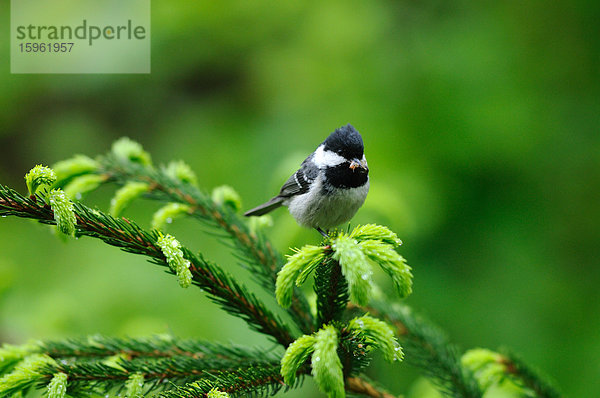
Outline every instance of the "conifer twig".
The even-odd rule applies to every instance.
[[[99,159],[101,167],[98,171],[106,181],[114,181],[121,184],[131,181],[137,181],[146,183],[150,186],[146,196],[155,199],[188,205],[193,216],[225,232],[235,245],[244,255],[245,262],[252,272],[253,277],[264,287],[269,291],[273,291],[275,287],[276,275],[282,264],[281,256],[276,252],[268,241],[259,233],[252,233],[246,224],[240,220],[236,214],[225,208],[216,204],[206,195],[193,185],[179,181],[166,173],[162,170],[158,170],[141,164],[124,161],[114,156],[108,155]],[[308,305],[303,295],[295,294],[289,311],[293,318],[304,332],[312,331],[313,322]]]
[[[130,358],[158,358],[162,357],[187,356],[195,358],[203,358],[213,356],[224,359],[251,360],[278,360],[277,356],[258,348],[254,349],[231,344],[225,345],[197,339],[181,339],[171,336],[156,336],[148,338],[121,338],[96,335],[80,338],[71,338],[62,340],[42,342],[34,352],[45,354],[53,358],[101,358],[118,355]]]
[[[192,282],[206,291],[211,299],[228,311],[244,319],[253,328],[272,337],[286,348],[293,340],[290,330],[277,316],[270,311],[250,292],[213,264],[183,248],[184,255],[190,262],[190,270],[193,278]],[[165,256],[157,244],[158,232],[147,232],[128,219],[116,219],[99,211],[91,209],[81,204],[76,204],[74,209],[77,222],[77,234],[98,238],[111,245],[119,247],[128,252],[149,256],[152,262],[164,266],[168,265]],[[38,197],[26,198],[9,188],[0,184],[0,215],[13,215],[26,218],[32,218],[47,224],[55,224],[54,214],[51,208]]]
[[[132,383],[136,383],[141,391],[165,390],[176,385],[181,386],[201,380],[213,380],[214,374],[237,371],[243,368],[252,369],[256,372],[264,372],[280,365],[276,354],[256,348],[250,348],[234,345],[226,345],[194,339],[180,339],[170,336],[156,336],[149,338],[116,338],[96,335],[80,338],[32,343],[21,346],[7,346],[0,348],[0,364],[5,365],[0,371],[0,395],[9,392],[17,392],[27,385],[36,385],[42,387],[49,384],[57,374],[62,375],[62,381],[69,380],[64,388],[71,395],[77,396],[96,391],[120,390]],[[8,376],[2,377],[7,372]]]
[[[120,357],[113,362],[91,361],[82,361],[61,363],[57,362],[56,366],[50,366],[42,372],[43,380],[48,381],[52,375],[58,372],[64,373],[68,376],[70,392],[82,391],[92,391],[100,387],[107,390],[110,388],[122,386],[134,373],[141,373],[144,377],[146,389],[153,390],[162,387],[170,387],[165,381],[182,385],[186,383],[190,383],[203,378],[209,378],[216,372],[225,372],[232,371],[244,366],[258,368],[264,367],[269,368],[277,366],[277,362],[242,362],[228,359],[212,358],[194,358],[187,356],[180,357],[158,358],[150,360],[148,358],[130,359]]]
[[[165,398],[177,398],[206,397],[206,394],[214,388],[233,395],[239,395],[245,393],[250,393],[254,396],[272,395],[282,388],[286,389],[290,388],[283,383],[283,379],[279,372],[280,370],[279,364],[274,364],[260,367],[241,367],[235,370],[224,372],[217,372],[213,373],[208,377],[192,383],[165,392],[159,395]],[[302,379],[298,379],[299,384]]]
[[[339,262],[329,257],[316,267],[315,274],[315,282],[314,289],[317,296],[317,323],[319,327],[332,321],[339,321],[349,299],[348,285],[342,274]]]
[[[442,393],[449,397],[480,398],[482,394],[472,374],[461,366],[458,349],[447,341],[446,337],[434,326],[415,316],[407,306],[391,306],[384,302],[374,300],[369,307],[364,308],[371,314],[385,320],[396,327],[396,334],[402,343],[406,356],[406,361],[410,364],[421,369],[427,377],[431,379],[440,389]]]
[[[345,379],[346,389],[354,393],[361,394],[369,397],[376,398],[396,398],[396,396],[382,389],[377,387],[365,379],[358,377],[349,377]]]
[[[507,350],[503,350],[502,363],[508,374],[522,383],[526,387],[531,390],[540,398],[559,398],[562,396],[548,379],[547,381],[547,377],[543,376],[536,370],[527,365],[524,361],[515,354]]]

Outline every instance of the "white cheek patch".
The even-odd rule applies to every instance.
[[[315,152],[313,159],[314,163],[320,168],[330,167],[338,165],[343,163],[347,160],[344,157],[339,155],[334,152],[328,150],[324,150],[324,145],[320,145]]]

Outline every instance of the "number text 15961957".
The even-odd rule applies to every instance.
[[[62,42],[48,43],[27,42],[25,43],[20,43],[19,46],[20,52],[25,53],[60,53],[71,52],[71,51],[75,43],[66,43]]]

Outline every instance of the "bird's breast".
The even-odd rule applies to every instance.
[[[357,187],[351,188],[337,188],[333,187],[329,184],[324,184],[321,179],[312,185],[310,190],[304,194],[292,198],[286,203],[292,216],[296,219],[299,224],[313,228],[319,227],[323,229],[329,229],[346,222],[350,220],[365,201],[369,188],[368,176],[363,184]]]

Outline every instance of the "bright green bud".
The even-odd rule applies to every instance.
[[[295,282],[296,286],[301,286],[318,265],[321,264],[325,257],[325,253],[323,247],[310,245],[307,245],[302,248],[298,254],[300,255],[302,261],[306,261],[306,265],[300,273],[297,278]]]
[[[343,373],[341,362],[337,354],[338,338],[336,329],[330,325],[325,326],[315,334],[314,351],[312,357],[312,374],[319,389],[331,398],[345,397]]]
[[[310,354],[314,351],[315,337],[311,335],[304,335],[289,345],[281,361],[281,374],[284,378],[284,382],[289,386],[293,386],[295,382],[297,369],[308,359]]]
[[[149,185],[145,183],[139,182],[129,182],[119,189],[111,201],[110,212],[114,217],[118,217],[125,208],[135,199],[145,193],[149,190]]]
[[[181,249],[181,245],[173,236],[166,234],[168,235],[158,237],[157,243],[167,260],[169,267],[174,271],[175,271],[179,279],[179,283],[181,287],[185,288],[189,287],[192,281],[192,275],[190,269],[189,270],[191,264],[184,256],[183,252]]]
[[[0,374],[4,373],[26,357],[34,353],[39,352],[39,345],[32,343],[28,343],[30,344],[16,346],[7,344],[4,344],[0,349]]]
[[[230,208],[235,212],[239,211],[242,206],[241,199],[238,193],[231,187],[227,185],[223,185],[215,188],[212,192],[212,201],[221,206],[226,206]]]
[[[461,360],[461,364],[472,372],[482,391],[486,390],[493,385],[498,384],[504,378],[506,369],[504,363],[504,357],[497,353],[487,349],[472,349],[463,354]]]
[[[229,394],[220,391],[215,388],[212,388],[207,394],[207,398],[229,398]]]
[[[359,332],[365,339],[367,343],[381,349],[385,359],[391,362],[401,360],[403,359],[403,351],[395,337],[393,330],[387,323],[372,317],[366,315],[364,316],[352,319],[349,323],[348,328]]]
[[[400,246],[402,242],[394,232],[387,228],[388,227],[372,224],[365,224],[367,225],[357,226],[350,234],[350,236],[360,242],[368,240],[378,240],[391,245],[394,247]]]
[[[333,258],[339,262],[341,267],[342,273],[346,279],[350,293],[351,301],[360,305],[367,305],[370,297],[372,286],[372,270],[367,258],[356,241],[352,238],[342,233],[332,242],[332,248],[334,251]]]
[[[165,169],[166,173],[173,178],[180,180],[181,182],[188,183],[195,186],[197,185],[197,178],[191,167],[181,160],[180,160],[178,161],[171,161]]]
[[[161,230],[165,228],[166,224],[172,223],[174,219],[186,214],[190,213],[190,206],[184,204],[178,203],[169,203],[164,206],[154,213],[152,221],[152,228],[154,229]]]
[[[65,192],[59,189],[53,189],[48,195],[47,201],[54,213],[54,217],[58,230],[64,234],[70,236],[74,236],[77,220],[75,215],[73,202],[67,198]]]
[[[134,398],[143,397],[143,392],[144,378],[143,374],[138,372],[131,375],[128,379],[125,385],[126,390],[125,395],[126,398]]]
[[[76,177],[65,186],[64,190],[67,196],[71,199],[82,200],[83,195],[96,189],[105,181],[105,177],[100,175],[94,174],[89,174]]]
[[[25,176],[26,184],[30,195],[34,195],[39,187],[44,185],[47,186],[51,186],[57,180],[56,173],[52,169],[45,166],[37,165],[29,171]]]
[[[37,384],[43,379],[44,375],[40,371],[48,366],[55,366],[56,364],[54,360],[46,355],[35,354],[27,357],[22,361],[16,365],[12,372],[3,376],[0,380],[0,396],[11,396],[15,393],[31,387]]]
[[[61,181],[66,179],[84,174],[95,172],[98,168],[98,162],[84,155],[75,155],[74,157],[61,161],[60,161],[53,165],[53,169],[55,170],[58,180]]]
[[[50,382],[47,387],[47,398],[63,398],[66,396],[67,386],[67,374],[60,372],[55,374]]]
[[[407,265],[405,259],[393,249],[390,245],[378,240],[367,240],[359,244],[363,251],[371,260],[379,265],[392,279],[398,293],[400,297],[406,297],[412,293],[412,278],[411,267]]]
[[[249,217],[247,221],[251,234],[255,234],[259,231],[265,230],[265,229],[274,226],[273,219],[270,214],[265,214],[267,215]]]
[[[292,299],[294,284],[300,285],[324,258],[323,248],[318,246],[308,245],[296,251],[295,255],[288,256],[288,261],[278,273],[276,283],[276,298],[278,302],[282,307],[286,308],[290,306]]]
[[[139,163],[143,165],[151,165],[151,159],[150,154],[143,150],[142,146],[138,143],[132,140],[127,137],[123,137],[118,140],[114,142],[112,146],[112,150],[113,154],[120,158],[124,160],[128,160],[132,162]]]

